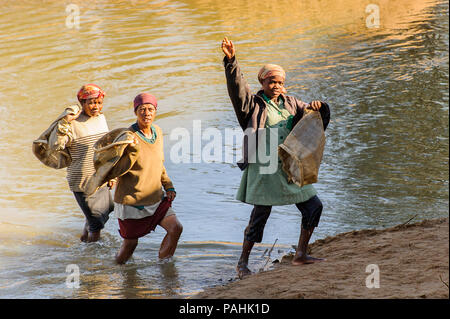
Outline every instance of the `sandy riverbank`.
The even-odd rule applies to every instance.
[[[228,298],[251,299],[255,298],[274,299],[313,298],[317,299],[340,298],[362,298],[366,299],[377,298],[449,298],[449,228],[448,217],[401,225],[383,230],[362,230],[345,233],[319,240],[310,245],[312,255],[316,257],[324,257],[327,261],[309,265],[291,266],[289,256],[283,257],[281,263],[276,264],[275,269],[259,273],[223,286],[209,288],[191,298],[220,299]],[[366,288],[366,280],[368,276],[376,274],[372,271],[366,273],[366,267],[371,264],[377,265],[379,270],[379,288]],[[375,280],[369,280],[373,285]]]

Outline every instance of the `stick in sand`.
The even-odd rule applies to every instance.
[[[262,271],[263,271],[267,264],[270,259],[270,255],[278,239],[276,239],[274,243],[268,253],[265,265],[259,270]],[[264,252],[263,257],[265,253],[266,252]]]

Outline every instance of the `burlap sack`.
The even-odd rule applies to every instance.
[[[49,127],[37,139],[33,141],[32,148],[33,154],[45,165],[52,168],[59,169],[67,167],[71,164],[72,159],[67,149],[59,149],[59,140],[66,137],[61,135],[57,134],[57,129],[58,121],[69,114],[74,115],[80,111],[80,105],[70,105],[65,109]],[[68,132],[69,136],[72,132]]]
[[[278,146],[278,153],[282,163],[282,169],[287,175],[289,183],[294,183],[301,187],[308,184],[317,183],[319,168],[322,160],[325,143],[325,137],[321,115],[318,111],[305,110],[305,114],[292,130],[283,143]]]
[[[94,152],[94,156],[93,157],[95,172],[87,181],[85,185],[83,185],[84,193],[88,196],[93,194],[102,186],[110,180],[114,179],[126,173],[134,164],[137,159],[139,147],[138,145],[133,144],[133,133],[125,128],[120,128],[111,131],[98,140],[93,146]]]

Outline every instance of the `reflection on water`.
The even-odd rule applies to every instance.
[[[322,99],[328,101],[332,109],[332,120],[327,131],[327,143],[317,189],[326,209],[312,240],[345,231],[369,227],[385,227],[404,222],[415,215],[415,220],[446,216],[448,211],[448,7],[445,1],[379,1],[380,28],[367,29],[365,8],[369,2],[348,0],[336,1],[219,2],[214,0],[158,1],[71,1],[80,7],[80,29],[67,28],[65,6],[57,1],[1,1],[0,69],[0,207],[0,296],[8,298],[184,298],[208,286],[224,283],[234,278],[243,233],[252,207],[234,200],[241,174],[233,163],[175,163],[170,160],[171,132],[180,127],[193,131],[193,120],[201,120],[202,128],[215,127],[221,131],[238,126],[227,94],[219,45],[224,34],[234,40],[241,65],[252,90],[260,88],[255,75],[263,63],[278,63],[287,69],[287,91],[303,100]],[[78,242],[84,219],[65,181],[65,172],[45,168],[31,153],[31,143],[69,103],[74,103],[77,89],[86,82],[97,82],[107,93],[104,109],[110,128],[129,126],[135,118],[130,105],[137,92],[150,91],[157,96],[159,103],[157,122],[165,132],[166,167],[177,189],[178,197],[173,206],[184,228],[176,257],[168,263],[157,262],[158,247],[164,235],[161,229],[142,239],[132,260],[121,267],[113,263],[113,257],[121,243],[116,219],[107,223],[101,243],[85,244]],[[274,207],[265,230],[264,243],[252,253],[252,269],[257,271],[267,262],[262,253],[278,239],[272,259],[285,252],[298,241],[300,217],[294,206]],[[71,264],[80,266],[80,289],[66,288],[66,267]],[[235,156],[240,153],[239,147],[234,147]]]

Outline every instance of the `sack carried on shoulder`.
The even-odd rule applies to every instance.
[[[57,129],[58,121],[67,115],[72,115],[77,114],[80,110],[80,105],[71,105],[66,108],[48,128],[32,143],[32,152],[43,164],[49,167],[57,169],[65,168],[70,166],[72,159],[67,149],[58,149],[55,146],[59,144],[58,139],[64,138],[58,134]],[[68,134],[72,134],[69,131]]]
[[[94,151],[93,159],[95,172],[86,182],[83,186],[84,192],[87,196],[94,194],[98,189],[110,180],[118,177],[126,173],[134,164],[137,158],[139,149],[139,145],[134,145],[133,140],[133,133],[126,128],[118,128],[107,133],[95,143],[93,147]]]

